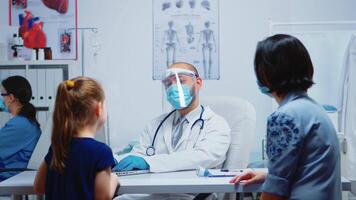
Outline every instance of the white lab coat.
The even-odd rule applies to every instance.
[[[356,109],[356,36],[352,35],[351,39],[348,45],[345,57],[340,86],[339,90],[340,92],[338,102],[338,107],[340,111],[341,120],[339,120],[341,126],[340,131],[344,132],[347,142],[347,165],[346,167],[347,171],[347,175],[350,180],[356,180],[356,176],[355,172],[356,168]]]
[[[149,123],[145,128],[144,133],[140,136],[139,144],[134,147],[132,151],[132,154],[143,156],[147,163],[149,164],[151,172],[165,172],[183,170],[195,169],[199,167],[212,168],[221,166],[225,160],[228,149],[231,142],[230,129],[227,123],[224,119],[213,112],[209,107],[205,107],[205,111],[202,117],[205,120],[204,129],[200,131],[200,122],[197,123],[191,131],[191,126],[194,121],[199,118],[199,115],[189,123],[187,128],[185,129],[181,138],[178,142],[175,149],[171,146],[173,115],[171,115],[162,125],[156,137],[155,145],[156,153],[154,156],[146,156],[146,150],[151,144],[156,130],[159,124],[167,114],[162,115]]]
[[[191,131],[191,126],[195,120],[199,118],[200,114],[194,119],[189,122],[188,127],[185,129],[181,138],[178,142],[175,149],[171,146],[172,132],[173,114],[164,122],[157,135],[155,142],[156,154],[152,156],[146,156],[146,150],[151,144],[156,130],[159,124],[167,114],[162,115],[148,123],[140,137],[139,144],[135,146],[130,154],[133,155],[138,155],[144,158],[149,165],[151,172],[165,172],[196,169],[196,168],[201,167],[210,168],[221,167],[224,161],[231,142],[230,128],[226,121],[220,116],[214,113],[209,107],[205,107],[205,111],[202,117],[205,121],[204,128],[200,132],[200,122],[197,123]],[[191,199],[195,196],[184,194],[176,195],[124,195],[119,197],[119,199]],[[120,158],[128,156],[126,154]]]

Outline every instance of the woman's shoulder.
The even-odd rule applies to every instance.
[[[36,124],[32,122],[27,118],[19,115],[12,118],[8,121],[6,122],[6,126],[11,127],[16,127],[18,129],[24,129],[24,131],[33,131],[35,128],[36,132],[40,132],[40,131],[39,127]]]
[[[308,97],[303,97],[305,98],[300,98],[289,102],[282,106],[277,110],[277,113],[283,113],[292,117],[297,118],[301,117],[304,118],[308,116],[311,116],[311,113],[313,116],[322,115],[323,113],[323,108],[316,102],[312,99]]]
[[[18,124],[16,125],[21,124],[26,124],[30,123],[28,119],[25,117],[18,115],[13,117],[6,123],[11,124]]]

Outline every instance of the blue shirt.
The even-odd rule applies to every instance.
[[[68,157],[65,163],[65,169],[63,174],[58,173],[49,167],[48,170],[46,178],[46,189],[45,193],[46,199],[56,199],[61,200],[65,199],[68,200],[75,199],[79,200],[84,199],[89,200],[94,198],[95,177],[97,172],[99,172],[109,167],[114,167],[115,163],[111,149],[106,145],[91,138],[72,138]],[[51,146],[45,158],[45,162],[50,166],[52,158],[52,150]]]
[[[291,92],[283,100],[278,110],[269,116],[267,127],[267,154],[269,159],[268,166],[269,171],[263,186],[263,191],[269,193],[287,197],[294,200],[341,200],[341,194],[340,156],[338,139],[333,125],[323,108],[303,92]]]
[[[40,136],[41,132],[40,128],[33,122],[27,118],[22,116],[15,116],[8,121],[0,131],[0,168],[10,169],[13,168],[26,168],[29,160],[36,145]],[[11,172],[0,172],[0,181],[4,180],[19,173],[19,171],[15,172],[16,171]]]

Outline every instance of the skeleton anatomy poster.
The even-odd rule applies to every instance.
[[[77,57],[77,0],[9,0],[10,21],[9,22],[10,25],[19,27],[19,35],[23,38],[25,47],[30,48],[39,48],[50,47],[52,51],[53,59],[76,59]]]
[[[162,75],[169,65],[175,62],[183,61],[193,64],[198,70],[201,77],[205,79],[219,79],[220,76],[219,71],[219,0],[153,0],[153,79],[161,79]]]

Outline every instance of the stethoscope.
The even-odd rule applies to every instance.
[[[176,110],[173,110],[167,115],[165,117],[160,123],[157,128],[154,135],[152,143],[146,150],[146,154],[147,156],[151,156],[155,155],[155,152],[156,150],[154,146],[155,141],[158,133],[160,129],[163,124]],[[201,122],[200,126],[200,130],[202,130],[204,127],[204,120],[202,118],[203,114],[205,110],[205,108],[201,105],[202,110],[200,114],[200,117],[192,124],[191,129],[192,130],[195,125],[199,122]]]

